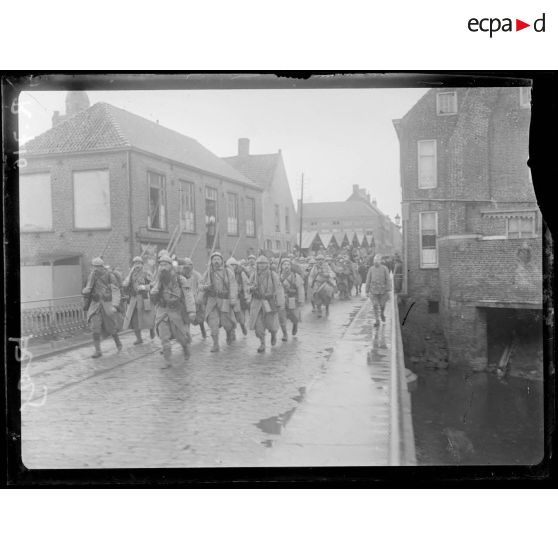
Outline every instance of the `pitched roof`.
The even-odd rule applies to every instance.
[[[29,155],[57,154],[62,153],[134,148],[216,175],[252,186],[256,185],[220,158],[207,149],[194,139],[144,118],[109,104],[100,102],[64,121],[25,144],[24,148]]]
[[[280,153],[264,154],[241,156],[224,157],[223,160],[233,167],[239,172],[257,184],[267,189],[271,186],[275,170],[280,160]]]
[[[305,203],[303,207],[303,215],[305,219],[322,218],[336,218],[340,219],[357,217],[371,215],[377,215],[378,211],[368,204],[362,201],[345,201],[343,202],[329,202]]]

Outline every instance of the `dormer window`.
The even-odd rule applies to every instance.
[[[437,94],[437,115],[453,115],[457,114],[457,94],[454,90],[453,92],[445,92]]]

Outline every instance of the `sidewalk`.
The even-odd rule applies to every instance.
[[[341,340],[337,343],[324,376],[317,379],[308,389],[307,396],[298,407],[279,438],[270,450],[264,466],[373,466],[388,465],[389,456],[390,416],[390,394],[391,330],[392,320],[390,303],[386,307],[386,323],[375,329],[371,303],[367,299]]]

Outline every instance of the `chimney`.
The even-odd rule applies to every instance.
[[[353,184],[353,194],[359,194],[360,190],[359,189],[359,185],[357,184]]]
[[[243,157],[247,157],[249,154],[249,146],[250,140],[247,138],[239,138],[238,143],[238,156]]]

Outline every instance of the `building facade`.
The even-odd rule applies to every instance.
[[[27,166],[20,171],[20,238],[22,301],[27,302],[76,294],[80,292],[92,258],[102,254],[107,264],[127,270],[134,255],[142,254],[153,264],[158,250],[166,248],[173,235],[180,230],[181,235],[174,251],[180,257],[191,256],[197,269],[204,269],[213,244],[227,258],[233,251],[238,258],[258,251],[258,232],[262,226],[262,189],[191,138],[106,103],[98,103],[62,121],[24,146]]]
[[[260,186],[263,190],[262,199],[263,212],[262,219],[262,225],[258,235],[259,247],[267,252],[291,252],[295,245],[298,230],[296,213],[281,150],[272,154],[250,154],[250,143],[248,138],[239,138],[238,143],[238,152],[236,156],[223,158],[225,162],[233,167],[252,182]]]
[[[400,231],[396,224],[378,208],[376,200],[371,200],[369,194],[357,185],[353,185],[353,192],[346,201],[338,202],[327,202],[305,203],[303,207],[303,238],[310,243],[315,237],[315,232],[319,235],[322,243],[327,248],[331,241],[338,247],[348,244],[374,248],[375,252],[384,255],[391,255],[401,251],[402,244]],[[303,241],[303,249],[309,248]]]
[[[516,322],[529,312],[540,312],[542,308],[542,224],[527,165],[530,112],[530,88],[496,88],[433,89],[427,92],[402,119],[394,121],[400,144],[403,231],[404,285],[407,306],[412,308],[408,316],[408,328],[426,335],[441,330],[446,340],[450,363],[461,364],[480,370],[487,367],[492,333],[507,328],[512,337]],[[504,316],[514,316],[512,320],[502,321]]]

